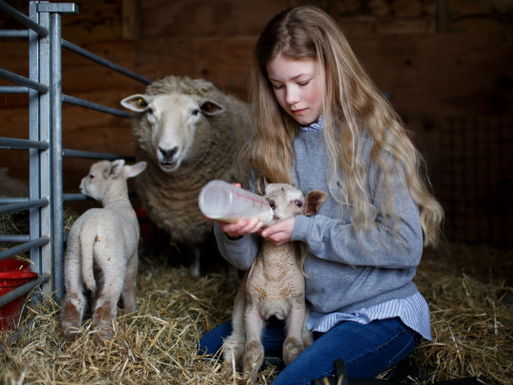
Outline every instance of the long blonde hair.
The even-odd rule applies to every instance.
[[[299,126],[277,103],[266,70],[267,63],[279,54],[293,59],[312,58],[318,61],[325,72],[326,90],[323,101],[324,137],[330,160],[330,178],[339,178],[341,185],[340,193],[331,192],[333,197],[351,210],[352,222],[356,230],[369,229],[376,220],[376,210],[371,201],[368,189],[368,165],[358,152],[364,136],[372,138],[371,162],[376,163],[383,174],[381,193],[385,194],[381,213],[393,218],[392,193],[390,186],[392,173],[402,171],[392,164],[402,165],[409,191],[414,201],[419,207],[425,245],[437,245],[444,211],[427,187],[427,176],[422,175],[423,159],[410,139],[398,116],[390,104],[379,92],[358,61],[343,33],[331,17],[321,10],[312,6],[298,6],[283,11],[271,19],[262,32],[255,47],[250,86],[250,98],[254,116],[256,120],[254,135],[243,150],[247,164],[259,174],[276,183],[291,183],[291,171],[294,159],[293,142]],[[394,162],[387,160],[391,156]]]

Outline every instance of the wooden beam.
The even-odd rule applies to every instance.
[[[139,0],[122,0],[122,38],[129,40],[135,40],[139,38],[140,26],[139,10],[140,8]]]

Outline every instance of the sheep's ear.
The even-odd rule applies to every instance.
[[[264,176],[258,175],[255,180],[256,186],[256,190],[257,194],[261,195],[265,195],[265,193],[266,187],[268,183],[266,178]]]
[[[122,106],[132,111],[137,112],[144,112],[148,110],[149,106],[149,98],[147,95],[139,94],[135,94],[122,99],[120,103]]]
[[[321,190],[315,190],[310,192],[306,195],[305,200],[304,215],[311,216],[317,214],[319,209],[324,202],[326,198],[326,193]]]
[[[133,165],[126,165],[123,169],[123,174],[127,179],[130,178],[134,177],[138,175],[144,171],[147,165],[147,164],[144,160]]]
[[[123,159],[118,159],[114,161],[113,161],[110,168],[105,169],[104,172],[104,176],[106,179],[113,178],[117,178],[120,174],[123,169],[124,163],[125,165],[125,160]]]
[[[200,108],[202,112],[206,115],[211,116],[218,115],[224,112],[225,108],[221,105],[214,102],[210,100],[204,99],[206,100],[200,101]]]

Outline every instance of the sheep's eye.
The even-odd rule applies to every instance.
[[[194,116],[197,116],[199,113],[199,109],[195,109],[192,111],[192,115]]]
[[[94,178],[94,175],[93,174],[89,174],[89,178],[92,179]]]
[[[300,200],[295,200],[294,202],[297,207],[301,207],[303,206],[303,202]]]
[[[267,201],[269,202],[269,206],[272,207],[270,208],[274,210],[276,207],[275,202],[276,201],[272,200]]]
[[[146,101],[142,98],[139,98],[137,101],[137,105],[142,108],[147,107],[148,105]]]

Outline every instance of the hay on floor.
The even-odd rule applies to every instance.
[[[71,345],[64,342],[59,322],[60,308],[53,300],[29,309],[16,332],[0,332],[0,344],[4,350],[0,357],[1,384],[31,383],[38,384],[165,384],[229,384],[233,382],[231,374],[217,357],[207,360],[196,353],[198,339],[202,333],[228,317],[234,288],[227,286],[223,276],[214,274],[197,279],[191,279],[186,268],[175,268],[143,260],[139,278],[138,311],[131,315],[119,314],[114,337],[104,348],[96,343],[89,319],[84,323],[82,336]],[[259,383],[266,384],[273,372],[271,367],[261,374]]]
[[[229,319],[235,288],[227,283],[224,275],[212,274],[196,279],[190,278],[186,268],[171,267],[153,258],[142,258],[138,283],[138,311],[132,315],[119,314],[114,339],[104,347],[98,346],[93,337],[89,320],[83,325],[83,336],[69,346],[64,342],[59,322],[60,307],[50,299],[40,305],[28,308],[17,330],[0,333],[0,380],[2,384],[195,384],[202,385],[239,384],[245,382],[234,377],[217,357],[208,360],[196,354],[198,338],[206,331],[223,321]],[[475,265],[477,259],[489,259],[491,255],[474,255],[468,246],[447,246],[441,251],[428,253],[419,269],[416,282],[430,304],[433,328],[433,342],[423,342],[412,355],[420,365],[422,372],[416,383],[427,385],[440,380],[476,376],[491,384],[511,385],[513,376],[513,326],[512,307],[506,298],[511,289],[503,281],[486,280],[479,279],[464,273],[461,266],[451,265],[451,255],[464,250],[473,256],[467,256],[467,266]],[[270,384],[278,369],[272,366],[266,366],[258,378],[258,384]]]
[[[433,338],[432,342],[424,342],[415,350],[414,355],[424,374],[426,383],[448,379],[467,377],[477,377],[490,384],[513,384],[513,292],[511,271],[512,252],[483,246],[467,246],[462,244],[444,245],[441,250],[426,252],[416,278],[416,283],[430,305]]]

